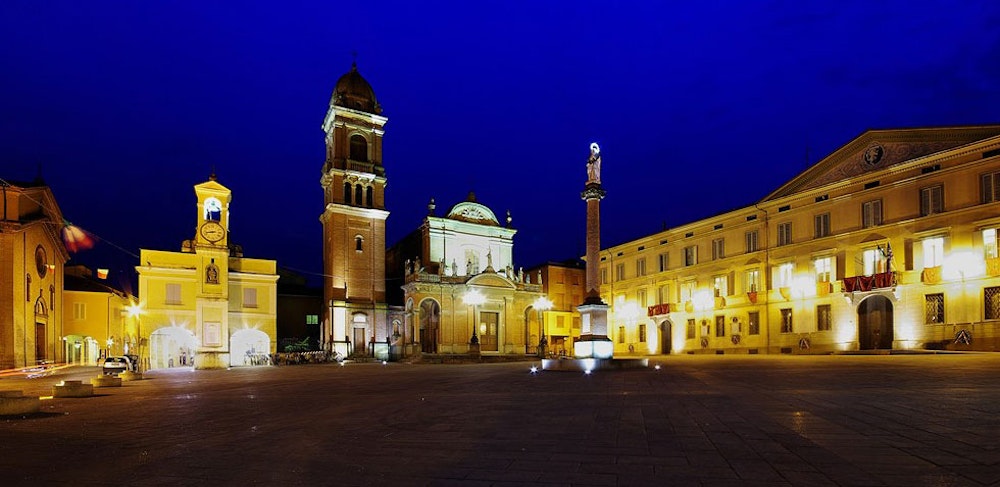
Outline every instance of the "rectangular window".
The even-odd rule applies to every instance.
[[[82,303],[76,302],[78,303],[73,303],[73,316],[75,320],[86,320],[86,303]]]
[[[616,278],[615,276],[616,281],[620,281],[625,279],[625,265],[622,263],[618,263],[620,264],[616,264],[615,271],[615,272]]]
[[[832,257],[822,257],[814,260],[814,265],[816,273],[816,282],[831,282],[832,264]]]
[[[747,253],[755,252],[759,249],[758,244],[758,230],[752,230],[745,233],[745,245]]]
[[[670,303],[670,290],[669,285],[663,285],[658,287],[658,303]]]
[[[997,233],[996,229],[990,228],[982,231],[985,258],[998,258],[998,248]]]
[[[646,262],[645,258],[641,258],[637,260],[636,267],[636,275],[640,277],[646,275]]]
[[[625,327],[623,326],[619,326],[618,333],[618,343],[625,343]]]
[[[745,272],[744,281],[744,288],[745,292],[757,292],[760,288],[760,273],[759,269],[753,268],[755,269],[750,269]]]
[[[722,238],[712,240],[712,259],[717,260],[721,259],[725,257],[724,246],[724,239]]]
[[[165,304],[176,305],[181,304],[181,285],[177,283],[166,283],[166,289]]]
[[[940,324],[944,323],[944,298],[942,293],[925,295],[925,324]]]
[[[942,237],[926,238],[922,241],[923,249],[924,268],[928,268],[941,266],[943,262],[943,246],[944,238]]]
[[[828,305],[817,305],[817,331],[827,331],[831,330],[831,306],[827,304]]]
[[[921,216],[925,216],[943,212],[943,185],[938,185],[920,189],[920,212]]]
[[[309,325],[316,325],[319,323],[318,316],[319,315],[313,314],[307,314],[306,317],[306,324]]]
[[[696,338],[696,324],[695,319],[688,319],[686,326],[686,339],[692,339]]]
[[[815,215],[815,238],[820,238],[825,237],[830,235],[830,213],[823,213],[825,214]]]
[[[248,308],[257,308],[257,288],[243,288],[243,307]]]
[[[663,253],[658,255],[659,272],[665,272],[668,268],[668,253]]]
[[[784,222],[777,225],[777,245],[780,246],[787,245],[792,243],[792,226],[791,222]]]
[[[878,273],[886,272],[887,268],[887,261],[885,253],[880,246],[876,248],[863,251],[863,257],[864,275],[872,275]]]
[[[715,317],[715,325],[716,329],[715,336],[718,337],[725,337],[725,316],[719,315]]]
[[[748,313],[748,335],[759,335],[760,331],[760,327],[759,312],[755,311]]]
[[[604,284],[608,284],[607,273],[607,268],[602,266],[601,271],[601,283]]]
[[[867,228],[880,225],[882,224],[882,200],[872,200],[862,204],[862,227]]]
[[[789,262],[790,263],[784,263],[779,265],[778,270],[778,281],[779,287],[791,287],[794,264]]]
[[[639,342],[644,343],[646,342],[646,325],[644,324],[639,324],[638,331],[639,335],[638,340]]]
[[[684,266],[691,266],[697,264],[697,246],[690,246],[684,248]]]
[[[690,301],[693,297],[696,282],[692,280],[680,283],[680,298],[681,302]]]
[[[997,201],[1000,201],[1000,172],[981,175],[981,199],[982,203],[989,203]]]
[[[793,333],[792,309],[788,308],[780,309],[781,317],[781,333]]]
[[[648,306],[647,297],[647,290],[643,289],[638,290],[636,295],[638,304],[640,307],[644,308]]]
[[[984,314],[985,319],[990,320],[1000,319],[1000,287],[988,287],[984,289],[984,303],[985,307]]]
[[[724,275],[713,276],[713,288],[715,297],[725,296],[729,296],[728,289],[728,277]]]

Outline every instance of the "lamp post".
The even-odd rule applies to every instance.
[[[552,309],[553,305],[552,301],[545,296],[541,296],[534,301],[533,306],[538,311],[538,320],[540,332],[540,338],[538,346],[538,356],[544,359],[547,346],[547,340],[544,323],[544,312]]]
[[[133,318],[136,320],[139,352],[139,360],[137,366],[139,372],[143,371],[142,335],[141,328],[141,321],[142,307],[140,303],[133,303],[127,307],[128,316]]]
[[[469,343],[478,345],[479,342],[477,334],[476,323],[477,306],[484,303],[486,298],[476,289],[472,289],[463,294],[463,301],[464,303],[473,307],[472,327],[472,335]]]

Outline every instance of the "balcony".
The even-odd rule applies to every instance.
[[[940,265],[935,267],[925,267],[921,273],[921,281],[926,284],[935,284],[941,282],[942,273]]]
[[[891,271],[864,276],[847,277],[843,279],[843,292],[847,293],[854,292],[866,292],[879,289],[892,288],[896,286],[897,282],[897,278],[896,273]]]
[[[659,315],[665,315],[671,312],[671,306],[668,302],[655,305],[647,307],[647,316],[651,317]]]

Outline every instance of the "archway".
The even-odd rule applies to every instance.
[[[891,349],[893,341],[893,305],[889,299],[880,295],[873,295],[864,299],[858,307],[858,329],[859,349],[864,350]]]
[[[259,330],[251,329],[243,329],[233,333],[230,342],[230,366],[246,366],[269,365],[270,339],[267,334]]]
[[[665,320],[659,325],[660,335],[660,354],[672,354],[672,324],[669,320]]]
[[[150,336],[150,369],[190,366],[194,364],[194,353],[196,346],[195,336],[188,329],[170,326],[157,329]]]
[[[440,322],[440,306],[434,299],[428,299],[421,302],[419,310],[419,326],[420,333],[421,351],[425,353],[437,353],[437,339]]]

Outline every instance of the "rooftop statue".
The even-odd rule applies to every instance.
[[[597,143],[590,143],[590,155],[587,162],[587,173],[588,177],[587,182],[588,184],[593,183],[600,184],[601,182],[600,176],[601,168],[601,162],[600,149]]]

